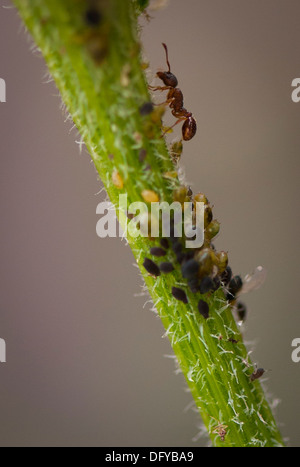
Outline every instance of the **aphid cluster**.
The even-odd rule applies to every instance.
[[[175,283],[171,289],[172,297],[185,305],[189,305],[189,294],[199,294],[198,303],[198,313],[206,320],[210,317],[209,296],[221,288],[229,304],[236,313],[239,321],[244,321],[247,313],[246,306],[238,300],[240,294],[256,289],[263,281],[265,277],[265,270],[258,266],[253,274],[246,276],[243,281],[240,275],[232,275],[232,270],[228,263],[228,254],[224,251],[217,252],[212,241],[219,232],[220,224],[213,217],[212,207],[204,194],[200,192],[194,196],[191,189],[185,186],[181,186],[173,192],[173,200],[180,202],[183,207],[185,202],[192,202],[195,207],[195,202],[204,202],[205,212],[205,230],[204,243],[201,248],[185,249],[185,236],[179,238],[175,236],[174,223],[171,222],[170,237],[160,239],[158,244],[150,248],[148,257],[144,259],[143,265],[147,272],[155,278],[165,274],[171,273],[175,270],[180,271],[181,276],[180,283],[185,283],[186,287],[179,286]],[[251,383],[259,379],[266,371],[262,368],[258,368],[249,376]],[[219,424],[215,432],[224,440],[226,433],[226,427]],[[232,336],[225,340],[234,345],[238,345],[240,341]],[[218,337],[221,341],[223,336]]]
[[[265,270],[259,266],[252,275],[247,275],[244,280],[238,275],[233,275],[232,270],[228,263],[228,253],[224,251],[216,251],[213,241],[220,229],[220,223],[213,216],[212,207],[204,193],[198,193],[194,195],[190,187],[180,186],[173,191],[173,200],[180,203],[184,209],[184,202],[192,202],[195,210],[196,202],[204,202],[204,245],[200,248],[185,248],[186,236],[180,238],[175,236],[174,221],[171,225],[170,238],[161,238],[159,245],[153,246],[149,252],[152,258],[145,258],[144,266],[148,273],[155,277],[172,272],[176,269],[181,271],[182,281],[186,283],[187,289],[193,294],[199,294],[208,297],[222,287],[226,298],[232,308],[236,313],[238,320],[242,322],[246,319],[247,310],[245,304],[239,300],[239,295],[259,287],[265,278]],[[188,303],[188,293],[184,290],[175,286],[171,290],[174,298],[186,304]],[[198,305],[199,312],[206,320],[209,316],[209,308],[206,300],[200,299]],[[143,194],[144,199],[158,200],[152,191]],[[227,342],[238,343],[236,339],[232,338]],[[196,221],[196,216],[192,221]]]
[[[213,238],[218,234],[220,227],[219,221],[213,219],[212,208],[207,198],[203,193],[199,193],[194,196],[190,187],[180,186],[173,193],[173,200],[181,203],[183,208],[185,202],[192,202],[195,209],[196,202],[204,202],[205,206],[204,213],[205,211],[205,237],[203,247],[191,249],[185,247],[186,236],[178,237],[175,234],[175,229],[174,222],[171,222],[170,234],[170,238],[161,238],[159,245],[153,246],[149,252],[151,257],[145,258],[144,267],[148,273],[155,277],[172,272],[175,268],[180,271],[182,277],[182,281],[186,283],[186,290],[175,285],[172,288],[172,294],[175,299],[185,304],[189,303],[187,289],[193,294],[200,294],[207,297],[221,287],[226,287],[233,280],[231,270],[228,264],[228,254],[224,251],[216,252],[214,245],[212,243]],[[209,316],[209,306],[206,299],[200,298],[198,304],[198,311],[206,320]],[[197,218],[193,218],[195,223]],[[165,259],[168,255],[168,261]]]
[[[175,127],[178,123],[183,122],[182,131],[182,137],[184,141],[188,141],[192,139],[195,135],[197,130],[197,126],[196,121],[191,112],[187,111],[184,105],[183,92],[177,87],[178,81],[175,75],[171,71],[168,54],[168,49],[165,43],[162,43],[166,53],[166,60],[168,68],[168,71],[161,71],[157,72],[158,78],[162,80],[165,86],[158,86],[154,87],[150,86],[153,91],[168,91],[167,98],[165,102],[159,105],[167,105],[170,107],[172,114],[177,120],[175,124],[171,128],[166,131],[168,131]]]

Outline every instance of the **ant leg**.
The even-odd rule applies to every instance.
[[[172,89],[171,87],[167,86],[162,87],[160,86],[154,86],[148,85],[148,88],[153,91],[163,91]]]
[[[167,106],[172,102],[172,98],[171,100],[168,100],[164,102],[160,103],[155,103],[152,105],[157,106],[164,106],[162,105]]]
[[[181,118],[175,122],[175,124],[170,127],[167,128],[162,135],[163,138],[171,129],[172,129],[178,124],[187,119],[184,117],[182,118]]]

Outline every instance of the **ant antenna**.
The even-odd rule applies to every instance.
[[[166,44],[164,43],[162,43],[163,46],[166,52],[166,60],[169,70],[167,71],[171,72],[171,69],[168,56],[168,49]]]

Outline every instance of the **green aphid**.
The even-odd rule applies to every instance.
[[[206,239],[212,240],[210,239],[214,238],[219,232],[220,230],[220,225],[219,221],[215,220],[213,220],[208,226],[206,229],[205,234]]]
[[[212,273],[215,263],[214,259],[215,255],[213,251],[209,248],[205,248],[198,253],[197,254],[195,259],[199,262],[199,276],[201,277],[208,276]]]

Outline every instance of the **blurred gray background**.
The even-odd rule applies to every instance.
[[[96,235],[96,206],[105,196],[97,194],[102,186],[88,155],[79,151],[79,135],[64,120],[54,83],[46,84],[44,61],[30,50],[31,44],[21,26],[15,10],[0,8],[0,75],[7,83],[7,103],[0,105],[1,194],[0,201],[1,231],[0,260],[1,267],[0,336],[7,342],[7,364],[0,364],[0,445],[8,446],[206,446],[206,439],[193,440],[199,431],[200,418],[193,410],[183,377],[176,374],[168,341],[162,338],[163,327],[139,295],[141,281],[129,248],[118,239],[99,240]],[[168,43],[172,68],[184,93],[186,107],[195,114],[198,124],[198,135],[185,145],[183,161],[189,181],[195,190],[204,191],[215,206],[215,215],[223,225],[216,247],[229,251],[231,264],[235,272],[245,275],[261,264],[269,271],[267,281],[261,289],[244,297],[250,310],[246,326],[246,341],[256,341],[249,345],[254,361],[270,371],[266,374],[268,392],[282,403],[275,410],[284,435],[292,446],[300,446],[299,409],[300,364],[291,361],[292,339],[300,337],[299,288],[299,183],[300,105],[291,101],[291,81],[300,75],[300,0],[171,0],[168,8],[154,13],[150,24],[143,20],[143,42],[153,75],[158,68],[166,69],[161,41]],[[1,0],[3,6],[10,6],[9,0]]]

